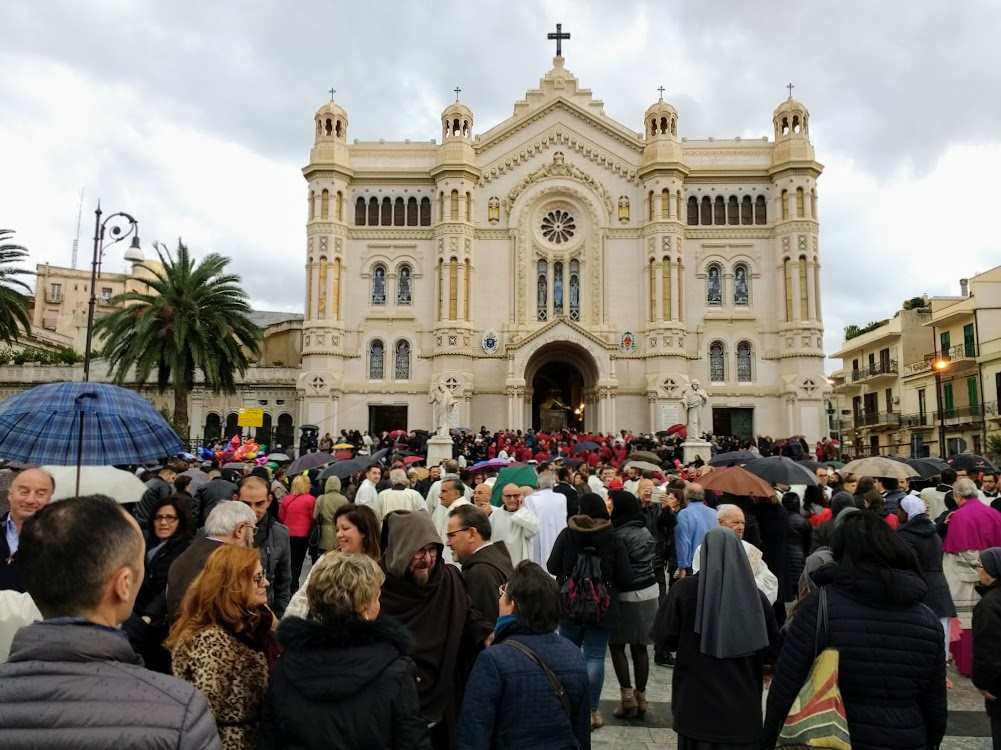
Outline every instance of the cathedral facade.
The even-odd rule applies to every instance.
[[[821,437],[826,431],[816,183],[822,170],[809,139],[809,112],[791,96],[774,111],[774,140],[680,139],[678,111],[662,98],[645,111],[640,132],[606,116],[602,106],[557,57],[539,85],[515,104],[512,116],[484,133],[476,132],[473,112],[458,100],[441,114],[440,142],[348,142],[348,114],[332,100],[315,113],[315,139],[307,167],[306,285],[301,368],[297,384],[298,424],[316,424],[322,432],[365,427],[371,430],[431,428],[431,386],[445,385],[457,404],[450,412],[453,426],[522,429],[567,426],[600,431],[656,431],[684,421],[681,394],[696,379],[710,396],[704,426],[717,434]]]

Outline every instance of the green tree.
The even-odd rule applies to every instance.
[[[261,329],[250,320],[251,309],[239,276],[225,272],[230,260],[216,253],[209,254],[199,264],[192,258],[186,245],[179,240],[175,259],[164,245],[154,245],[163,268],[145,267],[153,277],[147,281],[147,291],[128,291],[112,299],[114,311],[97,323],[95,332],[105,337],[103,352],[115,381],[121,384],[134,366],[137,380],[142,385],[155,373],[158,389],[162,393],[172,386],[174,400],[173,425],[183,439],[189,433],[188,402],[197,371],[201,371],[207,388],[214,392],[235,393],[237,376],[243,376],[249,365],[249,357],[260,355]]]
[[[30,333],[29,299],[30,287],[19,277],[35,275],[32,271],[13,265],[28,258],[28,251],[22,246],[9,242],[13,238],[14,230],[0,229],[0,337],[6,344],[12,344],[19,340],[22,329],[25,334]]]

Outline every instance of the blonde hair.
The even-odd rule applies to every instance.
[[[260,565],[260,553],[254,548],[223,544],[209,556],[203,569],[191,584],[182,602],[179,616],[164,644],[169,651],[186,638],[210,627],[220,626],[236,633],[253,631],[262,616],[256,606],[251,603],[256,587],[254,580],[255,569]]]
[[[311,486],[308,476],[301,474],[292,479],[290,491],[292,495],[310,494]]]
[[[377,562],[367,555],[335,552],[322,556],[312,570],[307,585],[307,598],[312,618],[326,621],[355,617],[361,609],[370,603],[378,596],[385,577]]]

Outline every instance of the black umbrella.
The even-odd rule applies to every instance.
[[[370,462],[373,463],[377,462],[381,462],[389,452],[389,448],[384,448],[379,450],[370,457]]]
[[[325,469],[318,479],[322,482],[333,475],[343,480],[353,474],[365,470],[369,463],[356,458],[336,462]]]
[[[303,471],[324,465],[334,460],[330,454],[325,452],[317,452],[304,454],[298,458],[289,466],[287,471],[289,476],[293,476]]]
[[[746,470],[758,476],[772,484],[782,484],[787,486],[796,485],[817,485],[816,475],[800,463],[784,456],[772,456],[765,458],[760,458],[745,465]]]
[[[964,470],[970,472],[998,472],[998,468],[995,464],[985,457],[974,454],[968,454],[964,453],[951,456],[945,460],[950,467],[956,470]]]
[[[907,465],[919,473],[919,479],[926,480],[941,474],[941,471],[948,465],[943,463],[942,465],[932,460],[919,458],[908,458],[891,456],[890,459]]]
[[[752,461],[759,459],[761,455],[744,450],[738,450],[718,454],[709,461],[709,465],[715,467],[726,467],[732,465],[744,465]]]
[[[599,448],[599,445],[593,442],[581,442],[576,445],[574,449],[574,453],[578,453],[596,450]]]

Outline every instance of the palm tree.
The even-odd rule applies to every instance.
[[[127,291],[114,297],[111,303],[115,310],[97,323],[94,331],[107,339],[102,355],[109,360],[111,374],[117,383],[122,383],[133,366],[138,384],[144,384],[155,371],[158,390],[162,393],[172,384],[174,399],[173,424],[183,438],[189,431],[188,402],[197,369],[202,372],[206,387],[215,393],[236,391],[237,375],[244,376],[251,356],[259,356],[262,331],[249,317],[252,311],[238,275],[224,272],[231,260],[216,253],[209,254],[199,264],[192,258],[186,245],[179,240],[175,259],[164,245],[154,245],[163,267],[143,266],[150,274],[146,291]]]
[[[35,275],[32,271],[12,265],[28,257],[28,251],[22,246],[8,242],[13,236],[14,230],[0,229],[0,338],[9,345],[14,343],[19,339],[22,328],[25,334],[30,333],[29,301],[30,287],[19,277]]]

